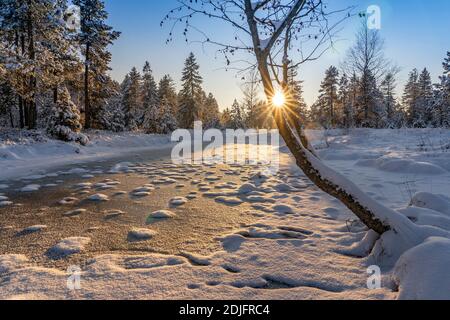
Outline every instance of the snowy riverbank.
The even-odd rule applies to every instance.
[[[171,147],[170,135],[151,135],[140,133],[115,133],[103,131],[91,131],[86,133],[89,137],[90,141],[86,146],[82,146],[76,143],[69,143],[49,138],[49,137],[40,131],[26,132],[11,130],[4,131],[0,130],[0,166],[2,169],[0,172],[0,180],[15,179],[32,175],[37,175],[46,170],[57,166],[90,162],[94,162],[100,159],[105,159],[140,151],[167,148]]]

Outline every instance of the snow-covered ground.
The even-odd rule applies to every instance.
[[[90,140],[87,146],[82,146],[76,143],[68,143],[49,138],[43,133],[39,131],[27,132],[8,129],[10,130],[0,130],[0,166],[2,169],[0,172],[0,181],[5,180],[19,178],[38,174],[56,166],[98,161],[100,159],[115,157],[129,153],[170,147],[170,136],[152,135],[137,133],[113,133],[102,131],[91,131],[86,133]]]
[[[411,248],[395,243],[396,237],[391,231],[380,239],[370,253],[378,236],[369,231],[338,201],[318,190],[299,170],[283,146],[280,172],[273,176],[265,176],[258,167],[243,170],[233,166],[223,171],[211,173],[212,167],[167,166],[161,176],[150,185],[127,191],[133,193],[145,192],[147,196],[158,191],[157,184],[190,184],[197,189],[186,197],[184,191],[157,212],[147,212],[148,218],[176,219],[183,208],[199,197],[215,199],[216,206],[241,210],[241,214],[256,220],[217,237],[221,249],[205,257],[193,252],[184,252],[178,255],[146,254],[101,254],[89,260],[79,272],[81,290],[70,290],[66,282],[74,279],[73,271],[45,268],[31,261],[30,257],[12,252],[0,256],[1,298],[18,299],[280,299],[450,299],[450,279],[447,274],[450,263],[450,241],[447,236],[450,229],[450,132],[446,130],[354,130],[350,132],[336,131],[327,133],[316,131],[309,132],[321,158],[330,166],[349,178],[376,200],[408,217],[417,225],[425,226],[440,236],[430,238]],[[47,249],[65,254],[74,254],[87,250],[97,240],[80,233],[67,238],[62,238]],[[141,174],[148,175],[156,170],[152,164],[121,164],[114,166],[113,173]],[[149,241],[160,236],[150,225],[137,225],[129,230],[128,236],[139,241]],[[382,272],[381,287],[377,287],[377,278],[372,277],[379,266]],[[51,226],[35,225],[36,232],[50,232]],[[93,185],[87,182],[81,186],[88,196]],[[111,186],[107,184],[97,184],[97,189]],[[5,232],[8,227],[0,224],[0,232]],[[40,192],[29,184],[29,192]],[[227,180],[233,175],[239,182]],[[86,214],[80,210],[76,215]]]

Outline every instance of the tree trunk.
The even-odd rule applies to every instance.
[[[85,123],[84,127],[87,129],[91,129],[91,112],[90,107],[89,86],[89,75],[90,53],[90,45],[88,42],[86,45],[85,65],[84,84],[85,106]]]
[[[21,128],[28,127],[29,125],[29,120],[28,115],[29,117],[28,108],[28,101],[22,97],[21,96],[22,111],[23,115],[22,117],[24,122],[23,123],[23,127]],[[20,41],[22,56],[25,56],[26,52],[26,46],[25,31],[25,27],[26,26],[22,25],[22,29],[23,33],[20,37]],[[24,78],[25,79],[21,79],[23,87],[26,88],[26,79]]]
[[[58,102],[58,89],[56,85],[55,88],[53,90],[53,100],[55,104]]]
[[[11,128],[14,128],[14,119],[12,111],[12,108],[9,109],[10,122]]]
[[[29,120],[28,127],[30,129],[36,129],[37,111],[35,99],[36,79],[34,75],[31,75],[29,81],[29,89],[31,94],[31,98],[29,99],[28,116],[28,122]],[[30,60],[35,61],[35,48],[34,39],[33,20],[31,10],[32,5],[31,0],[28,0],[28,8],[29,6],[28,15],[27,27],[28,39],[29,42],[28,47],[28,51]]]
[[[24,117],[24,111],[23,100],[21,96],[18,97],[19,103],[19,117],[20,127],[22,130],[25,126]]]
[[[342,202],[349,209],[369,228],[380,234],[382,234],[391,229],[391,226],[385,224],[379,220],[373,212],[366,208],[357,201],[354,196],[342,189],[342,186],[337,185],[323,177],[317,168],[315,168],[308,157],[306,148],[302,144],[309,145],[309,141],[301,128],[299,128],[303,142],[299,143],[299,141],[292,131],[289,125],[289,121],[282,109],[274,109],[274,119],[279,129],[280,133],[296,160],[297,165],[301,168],[306,176],[318,187],[323,191],[336,198]],[[257,57],[258,61],[258,67],[260,72],[265,93],[268,99],[273,95],[274,90],[267,64],[264,60],[264,57]]]
[[[24,111],[24,117],[25,123],[24,121],[25,127],[27,127],[28,129],[29,125],[29,104],[27,100],[25,100],[23,101]]]

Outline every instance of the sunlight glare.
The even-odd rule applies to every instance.
[[[279,90],[277,90],[272,99],[272,104],[277,108],[281,108],[285,106],[286,100],[285,96],[283,92]]]

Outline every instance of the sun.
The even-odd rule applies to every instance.
[[[276,108],[280,108],[284,107],[286,102],[286,98],[283,92],[279,90],[277,90],[273,96],[272,99],[272,103]]]

